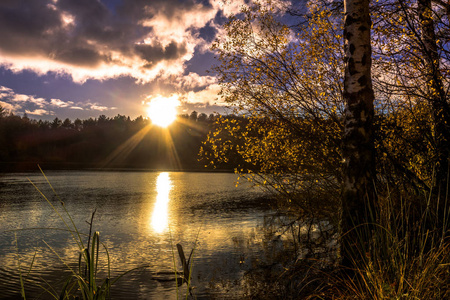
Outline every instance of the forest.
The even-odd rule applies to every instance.
[[[84,120],[77,119],[73,121],[69,119],[61,120],[57,117],[52,121],[46,121],[31,119],[26,116],[19,116],[2,110],[0,117],[0,170],[5,171],[14,171],[37,170],[37,164],[46,169],[130,169],[187,170],[199,170],[205,168],[198,160],[198,153],[202,142],[216,116],[212,114],[208,116],[194,111],[188,115],[179,115],[176,123],[167,128],[162,128],[151,125],[151,121],[141,116],[133,120],[123,115],[118,115],[112,118],[101,115],[97,118],[91,118]]]

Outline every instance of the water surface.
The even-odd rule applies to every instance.
[[[78,248],[70,233],[63,231],[65,225],[40,193],[28,180],[32,182],[62,214],[61,198],[80,232],[88,233],[91,214],[96,210],[93,222],[95,230],[100,232],[100,239],[108,246],[113,275],[146,264],[151,266],[128,274],[113,287],[114,299],[152,299],[175,298],[176,290],[174,282],[170,282],[173,263],[173,247],[178,243],[182,244],[187,256],[195,244],[193,276],[194,293],[199,298],[238,298],[241,292],[238,287],[242,274],[254,264],[255,258],[263,254],[264,235],[261,229],[268,217],[275,213],[270,209],[263,191],[246,184],[236,185],[237,175],[226,173],[142,172],[49,171],[45,173],[57,194],[56,196],[42,174],[38,173],[2,174],[0,180],[0,299],[14,299],[19,297],[18,261],[23,271],[27,272],[34,255],[35,261],[26,283],[28,296],[48,299],[48,295],[41,295],[44,279],[57,288],[68,273],[67,268],[57,257],[54,251],[70,266],[74,266],[78,258]]]

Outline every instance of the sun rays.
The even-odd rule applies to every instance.
[[[176,94],[169,97],[157,96],[144,103],[148,105],[147,111],[149,119],[143,121],[147,124],[125,141],[114,148],[98,165],[100,168],[135,168],[164,171],[173,170],[181,170],[182,166],[179,154],[184,157],[186,151],[191,151],[191,145],[186,136],[196,139],[206,133],[206,128],[187,119],[182,117],[177,117],[177,108],[180,103]]]
[[[156,127],[150,124],[144,127],[127,140],[117,147],[104,159],[100,162],[99,167],[104,168],[110,168],[108,167],[116,168],[127,167],[126,162],[127,158],[133,155],[133,150],[145,139],[152,139],[158,142],[158,149],[157,155],[164,158],[162,164],[157,166],[158,169],[173,170],[181,170],[181,165],[180,160],[172,137],[171,132],[168,128],[164,128]],[[140,167],[143,169],[147,169],[150,167],[143,162]]]

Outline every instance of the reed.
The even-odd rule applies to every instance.
[[[378,200],[375,224],[364,224],[354,228],[360,240],[355,243],[353,264],[355,268],[351,270],[345,267],[330,263],[319,255],[299,259],[286,256],[288,267],[278,273],[265,272],[263,276],[247,276],[249,288],[249,299],[272,299],[276,298],[291,299],[356,299],[361,300],[409,299],[413,300],[424,299],[450,299],[450,230],[447,197],[436,195],[431,192],[425,193],[403,192],[396,189],[395,193],[387,188],[378,192]],[[368,236],[370,241],[365,241]]]
[[[107,247],[100,239],[100,234],[97,230],[93,232],[93,223],[96,210],[92,213],[89,225],[89,234],[84,234],[79,231],[65,204],[58,195],[42,169],[38,166],[47,183],[50,187],[59,202],[61,209],[54,205],[42,191],[29,179],[30,182],[46,201],[64,224],[65,228],[52,228],[69,232],[76,243],[79,251],[77,267],[72,267],[58,253],[51,245],[43,241],[48,248],[64,265],[71,274],[65,279],[64,284],[59,292],[55,288],[52,284],[47,282],[41,278],[44,284],[38,284],[50,297],[61,300],[70,299],[96,300],[111,299],[112,296],[110,291],[111,287],[120,279],[127,274],[135,270],[149,267],[149,265],[144,265],[128,270],[113,278],[111,276],[111,263],[109,252]],[[176,283],[176,297],[180,300],[179,286],[185,283],[187,286],[187,291],[184,298],[193,297],[191,281],[193,266],[193,255],[196,249],[200,229],[199,229],[192,249],[187,260],[181,244],[176,244],[177,251],[182,267],[182,271],[178,271],[175,256],[171,233],[169,230],[175,276],[172,278]],[[15,239],[17,251],[17,260],[21,295],[24,300],[26,299],[26,279],[31,272],[36,255],[35,253],[30,266],[25,274],[22,270],[20,255],[16,235]],[[97,275],[99,270],[102,266],[100,257],[103,252],[106,260],[106,278],[99,279]],[[87,244],[83,241],[83,237],[87,237]],[[159,278],[153,278],[155,281]]]
[[[181,244],[176,244],[178,254],[182,268],[182,272],[178,271],[176,263],[174,247],[173,246],[172,238],[170,228],[169,230],[171,245],[174,276],[174,279],[176,283],[176,298],[180,300],[179,286],[186,283],[187,287],[187,291],[185,295],[185,299],[188,299],[189,296],[194,297],[193,292],[193,288],[191,284],[192,273],[193,269],[194,262],[193,255],[196,249],[198,238],[201,228],[201,226],[197,233],[193,248],[192,248],[189,256],[187,260],[186,259],[183,248]]]
[[[450,265],[449,212],[444,209],[449,205],[439,205],[439,201],[447,201],[447,196],[443,200],[438,198],[432,199],[433,196],[429,194],[425,201],[424,209],[417,209],[417,202],[409,195],[407,201],[404,197],[396,198],[389,194],[383,197],[379,195],[379,214],[377,224],[368,224],[354,230],[371,230],[371,240],[368,249],[356,248],[363,253],[366,260],[353,262],[357,266],[353,276],[349,277],[341,275],[334,278],[334,286],[332,293],[334,299],[450,299]],[[361,257],[359,252],[355,257]],[[361,245],[368,244],[361,241]]]
[[[49,249],[65,266],[70,273],[59,293],[51,284],[41,285],[41,287],[50,297],[61,300],[68,299],[99,300],[111,298],[110,287],[125,275],[135,270],[149,267],[149,265],[143,265],[124,272],[119,275],[112,278],[111,273],[110,257],[107,246],[100,241],[100,233],[96,231],[92,233],[95,210],[92,214],[86,247],[83,238],[87,235],[81,234],[65,205],[58,195],[42,169],[39,167],[40,170],[59,202],[62,211],[60,211],[36,185],[32,181],[28,179],[62,221],[65,227],[65,231],[69,232],[76,243],[79,251],[77,268],[72,268],[47,242],[43,241]],[[18,264],[22,299],[26,299],[25,286],[25,277],[30,273],[34,260],[34,256],[27,275],[23,275],[21,269],[19,252],[18,255]],[[101,253],[104,253],[106,257],[106,278],[98,279],[98,271],[101,266],[99,262]]]

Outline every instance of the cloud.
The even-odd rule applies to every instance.
[[[178,44],[172,40],[167,46],[163,46],[161,43],[157,42],[153,44],[136,44],[135,49],[142,59],[148,62],[148,66],[152,66],[154,62],[157,62],[163,60],[174,60],[187,53],[186,44]]]
[[[36,109],[32,111],[28,110],[25,110],[25,112],[29,115],[41,116],[48,115],[55,115],[55,112],[51,111],[49,111],[42,109]]]
[[[217,82],[217,78],[213,76],[200,76],[199,74],[192,72],[191,72],[187,75],[183,76],[177,80],[178,84],[178,86],[188,90],[188,89],[203,88],[204,88],[212,84],[218,83]]]
[[[78,103],[77,102],[78,106],[74,106],[70,108],[72,109],[85,110],[90,110],[103,111],[114,110],[118,108],[116,107],[110,107],[102,105],[96,102],[92,103],[89,99],[87,102],[83,103]]]
[[[218,95],[220,91],[220,86],[217,84],[212,84],[210,85],[209,85],[205,88],[199,91],[190,91],[186,93],[183,97],[184,101],[187,103],[193,104],[197,104],[201,103],[204,104],[213,105],[211,104],[222,106],[226,106],[227,104],[223,102],[220,96],[218,96]]]
[[[217,31],[214,29],[217,25],[213,20],[224,10],[229,13],[237,10],[239,1],[232,1],[227,5],[222,5],[221,1],[215,0],[210,2],[189,0],[185,1],[171,0],[132,0],[111,2],[96,0],[41,0],[39,1],[0,1],[0,35],[2,39],[0,46],[0,65],[13,71],[31,70],[41,75],[51,72],[70,75],[74,81],[82,83],[88,79],[102,79],[130,76],[141,82],[149,82],[159,78],[167,78],[173,75],[182,75],[186,68],[185,63],[192,58],[196,45],[209,45]],[[205,26],[209,26],[211,30],[201,31]]]
[[[59,99],[51,99],[50,102],[51,105],[57,107],[61,107],[63,108],[68,107],[73,104],[75,104],[71,101],[69,101],[65,102]]]
[[[11,89],[3,86],[0,86],[0,99],[4,100],[3,102],[9,103],[11,105],[16,109],[13,110],[21,109],[19,108],[23,105],[27,104],[36,106],[40,108],[43,108],[47,103],[45,99],[44,98],[40,98],[33,95],[28,95],[16,93]]]
[[[14,113],[22,108],[21,107],[21,106],[16,104],[16,105],[11,104],[3,101],[0,101],[0,106],[5,110],[8,112],[10,112]]]
[[[34,96],[28,96],[28,98],[26,102],[31,103],[41,108],[42,108],[49,104],[48,103],[46,99],[42,98],[37,98]],[[21,96],[23,96],[22,94]]]
[[[8,96],[10,96],[11,101],[16,102],[27,102],[30,98],[30,96],[22,94],[20,94],[8,93]]]
[[[71,106],[70,109],[77,110],[84,110],[84,108],[77,106]]]
[[[118,109],[116,107],[109,107],[99,103],[88,100],[84,102],[62,101],[64,100],[52,98],[50,100],[32,95],[21,94],[17,93],[12,89],[2,86],[0,86],[0,105],[7,110],[16,114],[26,112],[27,114],[40,116],[45,115],[53,115],[56,113],[50,109],[53,108],[63,109],[84,110],[106,111]]]
[[[12,89],[2,86],[0,86],[0,94],[8,93],[13,91]]]
[[[90,110],[105,111],[109,109],[108,107],[99,105],[95,103],[96,104],[90,104],[89,110],[90,108]]]

